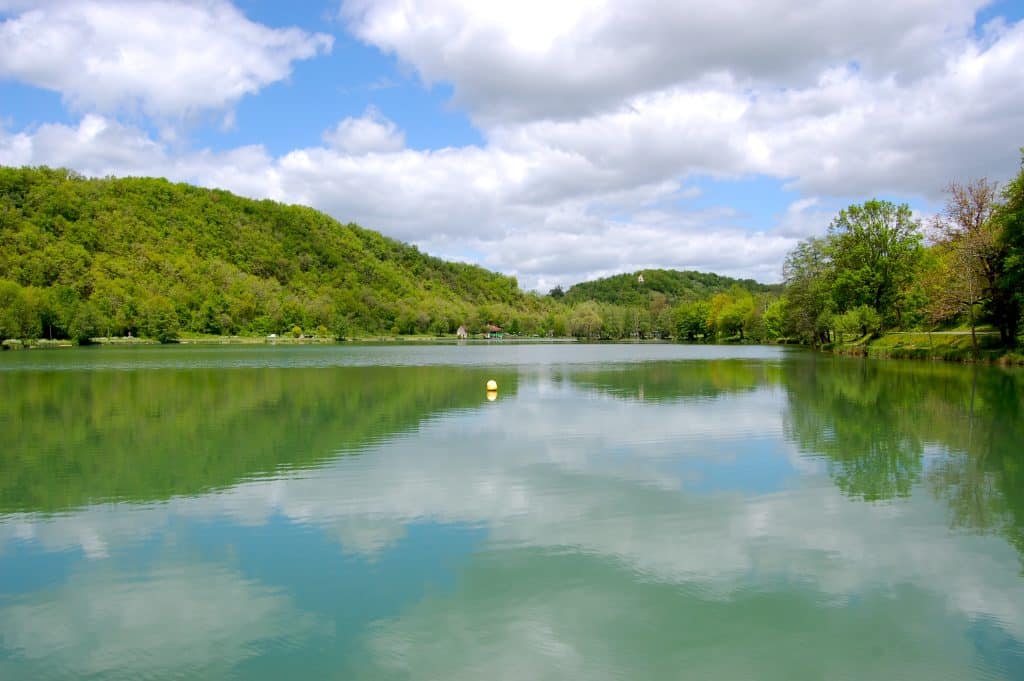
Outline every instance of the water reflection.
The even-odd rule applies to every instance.
[[[145,501],[198,493],[235,484],[247,478],[291,468],[315,466],[340,452],[355,452],[377,440],[408,431],[438,411],[470,407],[482,403],[486,378],[500,376],[505,394],[514,395],[518,376],[510,371],[391,366],[372,368],[365,367],[104,371],[9,372],[3,375],[6,399],[0,401],[0,419],[6,442],[0,453],[0,511],[60,511],[90,503],[119,499]]]
[[[568,372],[568,378],[580,387],[596,390],[621,397],[653,401],[709,398],[715,398],[727,393],[749,391],[763,385],[779,383],[780,366],[774,363],[734,359],[712,361],[652,362],[631,366],[608,366],[595,369],[585,368]]]
[[[59,515],[51,505],[24,503],[0,518],[0,678],[68,677],[75,667],[107,678],[154,674],[371,678],[678,678],[681,669],[700,678],[1014,678],[1024,667],[1024,585],[1018,564],[1021,411],[1019,375],[954,367],[823,361],[801,354],[785,361],[665,361],[603,366],[550,363],[517,367],[497,376],[462,367],[290,370],[273,377],[218,377],[242,389],[274,397],[224,412],[190,434],[226,424],[218,442],[229,455],[263,437],[289,457],[252,459],[225,475],[218,467],[173,486],[118,487],[118,495],[134,503],[90,504],[89,480]],[[145,602],[188,611],[197,598],[195,631],[172,625],[157,638],[147,616],[128,617]],[[280,422],[249,438],[232,412]],[[391,394],[412,370],[418,387],[405,398]],[[484,380],[496,377],[502,390],[495,402],[486,402]],[[210,660],[198,635],[225,649],[219,662]],[[194,449],[155,446],[167,462]],[[361,456],[330,455],[356,449]]]
[[[955,367],[892,362],[855,362],[828,359],[822,362],[795,364],[784,374],[789,407],[786,413],[786,432],[805,453],[825,457],[837,485],[850,495],[873,501],[911,495],[917,483],[925,479],[931,492],[947,503],[953,527],[1004,533],[1020,549],[1024,548],[1021,531],[1024,520],[1024,415],[1024,377],[1019,373],[984,367]]]
[[[245,577],[234,570],[198,562],[180,563],[172,559],[139,572],[103,565],[82,569],[56,588],[41,590],[0,611],[0,637],[6,649],[18,652],[14,659],[0,660],[4,679],[96,676],[100,678],[222,677],[263,648],[289,645],[330,628],[329,621],[298,611],[287,595]]]
[[[913,486],[920,478],[924,446],[919,431],[902,427],[909,410],[920,411],[921,390],[908,390],[909,385],[893,383],[903,375],[889,373],[865,362],[836,362],[824,369],[822,361],[796,366],[785,375],[789,408],[786,413],[786,433],[804,453],[825,457],[837,485],[848,494],[872,501],[909,495]]]

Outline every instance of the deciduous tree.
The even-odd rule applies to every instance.
[[[833,285],[834,299],[840,312],[863,305],[871,306],[885,318],[889,317],[899,321],[900,313],[898,302],[901,289],[912,280],[922,253],[922,236],[919,222],[914,219],[908,204],[896,205],[888,201],[870,200],[861,205],[853,205],[841,211],[830,225],[826,252],[830,260],[834,275]]]
[[[1002,303],[1005,307],[1004,327],[1000,326],[1001,337],[1005,345],[1012,346],[1016,344],[1016,335],[1020,323],[1022,306],[1024,308],[1024,149],[1022,149],[1022,167],[1017,176],[1005,186],[1003,193],[1003,203],[998,209],[996,218],[1001,228],[999,242],[1004,254],[1004,268],[998,283]]]
[[[966,184],[950,183],[946,188],[947,199],[943,213],[936,217],[932,223],[933,237],[940,252],[940,264],[936,271],[944,276],[934,289],[931,305],[933,319],[955,313],[966,314],[971,330],[973,352],[976,358],[979,351],[976,331],[977,311],[981,306],[991,306],[999,297],[997,290],[1005,258],[1000,252],[997,222],[993,219],[997,206],[997,186],[982,177]]]

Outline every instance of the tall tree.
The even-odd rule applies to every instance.
[[[0,341],[10,338],[33,338],[39,336],[41,330],[38,313],[34,308],[32,297],[20,286],[16,282],[0,279]]]
[[[900,316],[899,299],[900,292],[912,279],[923,249],[920,223],[914,219],[908,204],[896,205],[888,201],[870,200],[861,205],[853,205],[841,211],[830,225],[827,250],[834,272],[834,297],[840,312],[867,304],[885,317],[895,315],[897,322]]]
[[[967,314],[971,330],[973,352],[977,358],[976,309],[980,306],[989,306],[999,298],[998,289],[1005,258],[998,238],[999,226],[993,218],[997,207],[997,185],[983,178],[964,184],[950,183],[946,189],[947,199],[943,213],[935,218],[932,224],[934,239],[942,254],[939,270],[942,280],[935,288],[932,300],[932,317],[936,318],[952,312]]]
[[[832,266],[829,258],[827,243],[824,239],[812,238],[799,243],[796,248],[787,255],[783,270],[783,274],[787,288],[785,310],[787,332],[815,345],[829,342],[830,317],[833,310],[831,291]]]
[[[1002,272],[999,279],[997,288],[1002,315],[999,326],[1001,339],[1006,347],[1016,346],[1016,336],[1021,318],[1021,312],[1024,307],[1024,148],[1022,148],[1021,172],[1003,189],[1003,203],[997,211],[996,218],[1001,230],[998,239],[1004,256]]]

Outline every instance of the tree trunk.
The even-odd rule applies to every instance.
[[[969,317],[970,321],[973,356],[975,360],[979,360],[979,354],[978,343],[976,333],[976,323],[973,303],[969,307]]]

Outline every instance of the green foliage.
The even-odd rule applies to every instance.
[[[833,299],[839,312],[865,305],[869,306],[887,318],[891,317],[898,321],[900,313],[898,305],[900,292],[913,278],[922,253],[922,236],[919,223],[913,219],[909,206],[905,204],[897,206],[887,201],[871,200],[861,205],[853,205],[841,211],[830,226],[826,247],[832,273]]]
[[[522,293],[515,279],[471,265],[446,262],[354,224],[343,225],[312,209],[241,198],[224,191],[204,189],[154,178],[86,179],[66,170],[0,168],[0,278],[8,282],[0,297],[0,335],[87,339],[97,336],[141,335],[169,342],[182,333],[234,335],[288,334],[291,329],[327,329],[338,338],[382,334],[450,334],[463,324],[474,334],[494,323],[512,334],[576,336],[595,339],[673,337],[679,333],[679,307],[727,291],[745,291],[722,320],[722,329],[745,338],[762,336],[749,297],[776,290],[754,282],[694,272],[647,270],[642,284],[631,274],[578,284],[565,292],[558,286],[547,296]],[[719,332],[712,319],[711,328],[693,332],[703,338]]]
[[[286,332],[293,327],[340,329],[349,335],[397,328],[401,333],[421,333],[430,328],[452,330],[476,314],[497,305],[506,317],[521,316],[520,324],[540,328],[546,305],[520,291],[515,279],[471,265],[447,262],[420,253],[417,249],[353,224],[344,225],[310,208],[241,198],[224,191],[204,189],[154,178],[86,179],[66,170],[0,168],[0,278],[6,282],[0,294],[0,335],[86,339],[95,335],[141,334],[168,341],[180,332],[259,335]]]
[[[979,317],[996,325],[1005,347],[1013,345],[1020,316],[1020,305],[1006,281],[1006,269],[1012,253],[1004,238],[1000,215],[1009,206],[1000,206],[997,199],[997,186],[983,178],[964,184],[952,182],[947,188],[948,197],[944,211],[934,222],[936,242],[934,250],[938,253],[939,267],[925,275],[935,290],[929,307],[933,320],[952,314],[967,316],[973,336]]]
[[[349,318],[344,316],[339,315],[334,320],[331,331],[337,340],[343,340],[350,337],[352,327]]]
[[[574,336],[581,338],[601,338],[603,329],[603,322],[598,305],[592,301],[588,301],[576,306],[573,310],[569,320],[569,332]]]
[[[913,217],[908,205],[897,206],[887,201],[872,200],[843,209],[832,222],[825,239],[811,238],[802,242],[788,255],[784,270],[786,289],[786,306],[775,313],[784,311],[781,327],[784,333],[815,345],[825,344],[833,341],[833,333],[877,333],[885,322],[901,324],[905,308],[913,309],[915,319],[921,317],[922,301],[910,295],[924,255],[920,225]]]
[[[145,301],[142,305],[140,329],[144,335],[164,343],[174,340],[180,330],[177,312],[173,303],[168,299],[162,296],[156,296]]]
[[[788,255],[784,271],[786,286],[785,297],[775,308],[770,304],[763,319],[768,337],[786,335],[819,346],[847,336],[879,335],[885,326],[913,329],[962,323],[970,327],[974,358],[981,357],[976,328],[979,322],[991,322],[999,332],[1001,345],[1005,348],[1016,344],[1024,293],[1024,170],[1005,188],[1001,205],[996,199],[996,186],[983,179],[964,184],[951,183],[946,191],[950,196],[943,213],[933,221],[933,244],[924,248],[919,224],[912,217],[909,206],[874,200],[846,208],[832,221],[826,238],[804,240]],[[721,323],[735,328],[735,314],[723,314]]]
[[[867,305],[861,305],[835,317],[833,321],[837,331],[841,334],[863,337],[869,334],[875,335],[880,332],[881,324],[881,317],[874,309]]]
[[[102,321],[95,305],[90,301],[82,301],[76,305],[72,315],[66,326],[69,337],[81,345],[86,345],[90,343],[92,338],[99,335]]]
[[[737,337],[743,341],[745,331],[750,328],[755,308],[753,296],[746,291],[738,287],[734,287],[729,293],[718,293],[712,299],[710,305],[713,317],[709,319],[709,325],[716,330],[721,337]]]
[[[695,302],[684,303],[677,308],[677,338],[691,342],[707,338],[713,333],[713,327],[708,321],[710,317],[710,304],[706,301],[693,301]]]
[[[0,340],[7,339],[32,338],[38,337],[41,332],[40,316],[32,294],[14,282],[7,280],[0,280]]]
[[[999,241],[1004,258],[1003,267],[997,283],[1001,316],[998,324],[1004,344],[1010,346],[1016,345],[1024,303],[1024,149],[1022,149],[1022,167],[1017,176],[1004,188],[1003,195],[1004,202],[997,212],[996,219],[1001,230]]]
[[[728,291],[736,285],[752,293],[777,292],[779,287],[768,286],[749,279],[739,280],[715,274],[687,271],[654,269],[635,274],[622,274],[576,284],[563,294],[568,303],[576,303],[589,300],[617,305],[648,308],[656,295],[663,295],[665,304],[673,306],[685,301],[705,299],[718,292]],[[643,275],[643,281],[639,281],[639,274]]]
[[[786,307],[787,301],[785,297],[781,297],[770,302],[765,311],[763,317],[763,321],[765,328],[766,338],[772,340],[784,337],[785,331]]]
[[[829,342],[830,321],[834,307],[831,284],[831,265],[826,242],[821,239],[811,238],[802,242],[788,254],[784,267],[784,275],[786,283],[786,334],[815,345]]]

